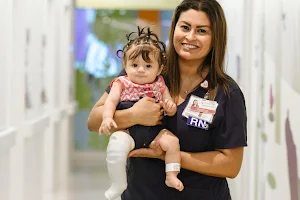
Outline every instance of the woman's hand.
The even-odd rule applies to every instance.
[[[134,124],[138,124],[146,126],[152,126],[162,123],[159,121],[161,121],[163,117],[163,113],[162,104],[160,103],[155,103],[155,99],[153,98],[148,97],[144,97],[136,103],[130,108],[133,115],[136,123]]]
[[[161,148],[158,143],[154,140],[150,145],[149,148],[143,148],[134,150],[129,153],[128,157],[142,157],[153,158],[157,158],[163,160],[165,159],[165,153]]]

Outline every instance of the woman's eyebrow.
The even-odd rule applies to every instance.
[[[200,28],[206,27],[209,28],[211,27],[208,25],[199,25],[195,27]],[[185,21],[180,21],[180,22],[185,24],[189,26],[191,26],[191,24]]]

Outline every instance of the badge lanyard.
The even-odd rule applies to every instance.
[[[207,100],[209,100],[209,89],[205,94],[203,98]]]

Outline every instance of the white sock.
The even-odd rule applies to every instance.
[[[126,133],[121,131],[117,131],[110,136],[110,139],[107,148],[107,157],[106,159],[107,163],[108,173],[112,182],[112,184],[110,188],[105,192],[105,196],[108,200],[112,200],[120,196],[124,191],[127,187],[126,163],[127,157],[129,152],[134,148],[135,144],[133,139],[130,135]]]

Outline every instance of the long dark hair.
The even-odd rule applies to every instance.
[[[180,5],[178,5],[174,12],[170,29],[169,41],[169,46],[167,52],[168,57],[166,66],[163,71],[164,75],[169,78],[169,82],[172,87],[170,87],[171,96],[176,97],[180,94],[180,76],[178,59],[178,55],[174,47],[173,41],[175,28],[179,18],[182,13],[187,11],[191,9],[204,12],[208,17],[210,21],[211,25],[212,33],[212,47],[210,51],[206,57],[203,63],[198,69],[199,74],[202,75],[202,71],[204,67],[209,67],[209,99],[214,99],[216,94],[217,88],[218,86],[222,86],[228,95],[229,88],[228,83],[232,80],[225,72],[224,60],[225,56],[227,40],[227,28],[225,16],[223,10],[220,5],[216,0],[183,0]]]

